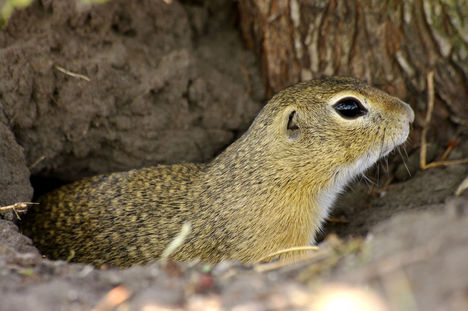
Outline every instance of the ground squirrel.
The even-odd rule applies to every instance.
[[[124,267],[159,259],[162,253],[181,230],[184,223],[190,223],[191,229],[184,242],[173,253],[171,258],[177,261],[199,260],[212,263],[224,260],[236,260],[251,263],[275,251],[290,247],[307,245],[312,242],[337,195],[346,184],[406,140],[414,114],[409,105],[356,79],[332,77],[301,82],[278,93],[261,110],[248,131],[208,164],[190,164],[164,165],[92,177],[66,185],[40,198],[40,205],[32,208],[21,227],[45,253],[53,258],[65,258],[73,256],[72,261],[85,262],[97,265],[106,264]]]

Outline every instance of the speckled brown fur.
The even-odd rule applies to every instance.
[[[259,114],[247,132],[209,164],[181,164],[169,166],[159,166],[93,177],[67,185],[41,198],[41,205],[32,210],[23,226],[24,230],[45,253],[55,258],[66,258],[72,255],[74,261],[125,266],[157,260],[168,245],[180,231],[184,222],[191,222],[191,231],[184,243],[171,257],[175,260],[184,261],[198,259],[207,262],[230,260],[253,262],[270,253],[288,247],[305,245],[312,241],[336,196],[349,181],[405,140],[414,115],[410,107],[399,100],[352,78],[325,78],[299,83],[275,95]],[[333,109],[332,104],[342,97],[352,96],[360,100],[369,111],[366,115],[355,120],[345,120]],[[290,127],[292,121],[297,127]]]

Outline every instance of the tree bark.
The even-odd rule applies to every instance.
[[[435,72],[436,108],[436,118],[449,118],[457,123],[468,125],[468,2],[464,0],[415,0],[411,1],[395,0],[356,0],[352,1],[338,0],[239,0],[239,7],[242,32],[248,46],[256,50],[261,56],[268,94],[271,94],[295,82],[325,75],[350,75],[360,78],[397,96],[412,103],[420,115],[425,110],[426,90],[426,74],[431,71]]]

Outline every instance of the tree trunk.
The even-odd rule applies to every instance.
[[[242,33],[249,47],[260,53],[268,92],[271,94],[297,81],[325,75],[350,75],[360,78],[397,96],[410,102],[419,114],[420,121],[425,108],[426,94],[426,74],[434,70],[436,101],[435,119],[450,119],[458,123],[468,125],[468,2],[464,0],[416,0],[412,1],[392,0],[349,1],[341,0],[240,0],[239,5]]]

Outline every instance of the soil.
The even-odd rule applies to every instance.
[[[113,0],[104,4],[88,5],[71,0],[61,1],[38,0],[26,9],[15,13],[0,34],[0,206],[31,200],[36,195],[65,182],[98,173],[183,161],[201,162],[210,160],[246,129],[265,100],[264,86],[256,56],[245,49],[239,34],[236,7],[231,1],[136,1]],[[156,263],[123,270],[50,260],[42,256],[29,239],[18,231],[17,218],[13,211],[2,212],[0,220],[0,310],[211,310],[331,310],[324,307],[335,297],[346,299],[348,309],[355,302],[355,310],[468,310],[468,190],[456,197],[454,192],[468,175],[467,164],[419,170],[419,147],[407,144],[408,158],[394,155],[366,175],[376,184],[363,180],[350,185],[347,193],[341,196],[323,232],[319,250],[297,262],[283,265],[279,262],[248,266],[236,263],[223,263],[213,266],[200,263]],[[451,160],[468,157],[468,136],[453,125],[461,143],[450,153]],[[429,160],[435,159],[445,151],[441,142],[433,142],[429,147]]]
[[[110,1],[104,5],[89,6],[77,1],[37,1],[29,8],[16,14],[0,34],[0,74],[3,78],[0,88],[3,112],[18,142],[24,149],[24,155],[33,175],[57,178],[68,181],[94,174],[152,165],[156,163],[192,162],[207,161],[229,144],[238,133],[245,130],[260,108],[263,95],[263,87],[253,55],[243,50],[237,33],[233,31],[232,18],[228,12],[209,18],[219,8],[214,4],[208,7],[192,5],[183,6],[177,2],[168,5],[163,1]],[[81,78],[64,73],[62,69],[85,76]]]

